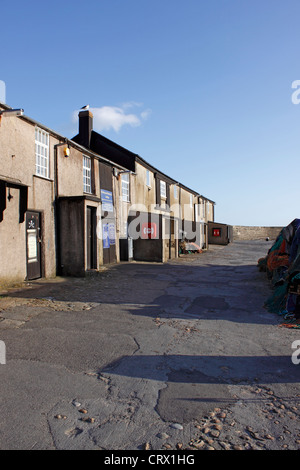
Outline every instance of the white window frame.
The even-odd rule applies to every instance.
[[[178,186],[176,185],[174,185],[174,198],[177,199],[178,199]]]
[[[161,180],[160,181],[160,194],[161,198],[165,199],[167,198],[166,187],[166,182]]]
[[[146,185],[147,187],[151,187],[150,171],[151,170],[146,170]]]
[[[124,173],[122,174],[121,175],[121,187],[122,197],[122,201],[126,202],[130,202],[130,174],[128,173]]]
[[[35,130],[35,155],[36,159],[35,168],[35,174],[45,178],[49,178],[49,142],[50,138],[49,133],[40,128],[36,127]]]
[[[92,169],[91,162],[91,158],[85,155],[83,155],[83,192],[91,194],[92,192],[92,179],[91,175]]]
[[[207,217],[209,217],[210,208],[210,204],[208,200],[206,203],[206,205]]]

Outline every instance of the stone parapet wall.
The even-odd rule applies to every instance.
[[[252,226],[233,226],[233,240],[247,240],[264,239],[268,237],[272,240],[276,239],[283,227],[274,227]]]

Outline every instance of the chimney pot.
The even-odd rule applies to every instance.
[[[84,110],[79,112],[79,132],[80,144],[84,146],[85,147],[90,148],[91,135],[93,128],[93,115],[91,111],[89,110]]]

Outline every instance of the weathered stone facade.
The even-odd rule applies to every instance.
[[[233,240],[248,240],[263,239],[269,237],[270,240],[276,239],[280,232],[283,227],[278,227],[256,226],[233,226]]]

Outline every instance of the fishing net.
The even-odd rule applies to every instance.
[[[288,294],[288,284],[289,283],[285,282],[283,284],[275,287],[273,292],[272,294],[267,300],[264,305],[265,308],[271,313],[283,314],[282,313],[286,307],[287,298]]]

